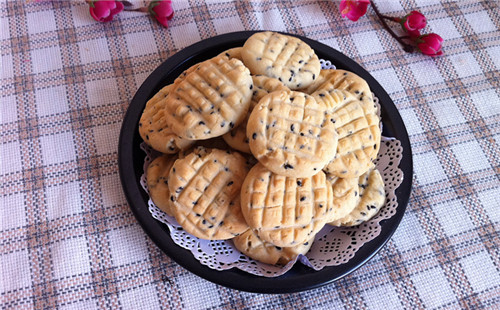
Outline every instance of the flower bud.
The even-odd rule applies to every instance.
[[[427,55],[433,57],[438,56],[443,54],[442,49],[442,45],[443,39],[438,35],[434,33],[430,33],[432,34],[426,34],[419,37],[415,40],[418,49],[422,54]]]
[[[368,5],[369,5],[370,1],[368,0],[342,0],[340,4],[340,10],[342,17],[346,17],[352,21],[356,21],[362,16],[366,13]]]
[[[404,30],[408,32],[411,36],[410,32],[414,33],[419,30],[423,29],[426,25],[426,20],[425,16],[421,13],[417,11],[412,11],[404,17],[401,21],[401,24]]]
[[[153,15],[160,24],[165,27],[168,28],[168,21],[172,19],[174,15],[174,11],[172,7],[171,0],[155,0],[150,3],[148,8],[151,15]]]
[[[96,21],[103,22],[108,22],[112,20],[114,16],[121,12],[124,8],[124,5],[119,1],[90,0],[89,5],[89,10],[91,15]]]

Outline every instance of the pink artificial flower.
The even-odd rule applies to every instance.
[[[92,0],[89,3],[90,8],[89,8],[91,16],[97,21],[102,22],[108,22],[112,20],[114,16],[121,12],[124,8],[124,5],[119,1]]]
[[[404,30],[408,32],[408,34],[412,37],[416,37],[420,36],[420,34],[419,30],[423,29],[426,25],[426,19],[424,15],[417,11],[412,11],[404,17],[403,18],[400,22]]]
[[[442,45],[443,39],[438,35],[434,33],[430,33],[432,34],[426,34],[421,36],[417,38],[415,42],[419,51],[423,54],[426,55],[433,57],[438,56],[443,54],[442,49]]]
[[[340,6],[340,10],[342,17],[346,17],[352,21],[356,21],[367,12],[367,8],[371,1],[367,0],[341,0]]]
[[[165,27],[168,28],[168,21],[172,19],[174,15],[174,11],[171,4],[171,0],[155,0],[150,3],[148,8],[151,15],[153,15],[160,24]]]

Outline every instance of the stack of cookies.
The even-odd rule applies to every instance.
[[[272,32],[259,32],[250,37],[242,47],[234,48],[189,68],[170,85],[164,87],[147,103],[139,124],[140,135],[149,146],[164,154],[152,161],[146,172],[148,187],[153,202],[162,210],[175,218],[185,231],[199,238],[211,240],[223,240],[232,239],[236,248],[249,257],[268,264],[285,264],[309,250],[317,233],[327,224],[338,226],[354,226],[371,219],[386,202],[383,179],[373,163],[378,154],[381,135],[377,113],[368,83],[354,73],[342,70],[322,70],[318,58],[313,49],[300,39]]]

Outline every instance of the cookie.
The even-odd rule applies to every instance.
[[[317,91],[336,89],[348,91],[353,94],[359,99],[363,96],[373,99],[371,91],[368,84],[365,80],[354,73],[349,71],[338,69],[322,69],[317,79],[310,85],[300,90],[308,94],[312,94]]]
[[[312,48],[300,39],[282,34],[271,32],[259,32],[247,39],[241,51],[241,55],[244,63],[254,75],[264,75],[278,79],[283,82],[286,86],[293,90],[303,88],[313,83],[320,73],[321,67],[319,59]]]
[[[385,191],[383,178],[377,169],[373,169],[359,177],[358,181],[359,183],[359,194],[360,198],[355,208],[348,215],[329,224],[336,226],[355,226],[369,220],[374,216],[375,216],[385,203]]]
[[[246,131],[248,120],[250,114],[253,109],[264,96],[274,91],[281,90],[290,90],[283,83],[276,79],[267,77],[262,75],[260,76],[252,76],[253,84],[254,85],[250,107],[246,117],[241,124],[234,129],[224,135],[223,137],[227,144],[233,148],[239,151],[247,153],[251,153],[249,145],[249,141],[247,136]]]
[[[317,98],[317,93],[321,96],[330,93],[335,90],[350,94],[360,101],[362,107],[366,114],[377,114],[377,107],[374,102],[372,93],[367,82],[356,74],[355,73],[343,70],[327,69],[329,70],[321,70],[320,75],[316,82],[305,90],[306,94],[310,92]],[[327,105],[331,105],[333,103],[326,100],[324,100]]]
[[[265,96],[253,110],[249,118],[247,126],[247,136],[252,154],[267,168],[275,173],[292,177],[308,177],[317,173],[334,158],[336,152],[338,137],[333,122],[325,118],[326,110],[323,105],[318,104],[313,97],[300,92],[290,91],[277,91]]]
[[[179,224],[189,233],[199,238],[213,240],[223,240],[232,238],[244,232],[248,227],[242,215],[240,205],[240,193],[241,185],[247,173],[246,160],[243,156],[236,152],[198,147],[191,153],[175,162],[169,175],[168,186],[171,194],[170,198],[173,203],[173,213]]]
[[[327,179],[328,183],[332,186],[333,194],[333,210],[331,213],[331,218],[327,221],[334,221],[344,217],[350,213],[356,206],[359,200],[359,193],[358,178],[340,178],[333,175],[327,175]]]
[[[327,172],[343,178],[357,177],[364,173],[373,166],[373,161],[377,156],[379,150],[381,134],[380,129],[380,122],[372,103],[368,106],[364,105],[355,95],[343,90],[334,89],[329,91],[320,91],[314,92],[312,96],[319,102],[327,107],[327,118],[333,122],[338,135],[338,144],[335,157],[324,169]]]
[[[224,55],[230,59],[234,58],[239,60],[242,61],[241,53],[242,47],[235,47],[237,48],[232,48],[221,53],[220,55]]]
[[[171,168],[178,156],[167,155],[163,155],[153,160],[149,165],[146,172],[146,177],[149,194],[155,205],[170,216],[173,216],[172,205],[170,198],[170,193],[168,187],[168,176]]]
[[[193,140],[202,140],[223,135],[243,121],[250,105],[253,85],[249,70],[237,59],[230,59],[224,55],[220,55],[197,65],[198,67],[174,84],[169,95],[165,100],[166,119],[172,131],[184,139]]]
[[[235,246],[239,251],[253,259],[267,264],[276,265],[285,265],[296,258],[300,254],[305,255],[309,250],[314,240],[314,237],[304,243],[298,244],[292,247],[278,247],[262,240],[250,229],[242,234],[234,238],[233,242]]]
[[[262,164],[258,163],[250,170],[243,183],[241,191],[241,209],[248,226],[255,231],[259,238],[276,246],[283,247],[295,246],[313,238],[331,216],[333,199],[332,187],[327,183],[325,174],[321,171],[312,177],[304,178],[297,178],[278,175],[265,168]]]
[[[164,87],[147,102],[139,123],[139,131],[140,135],[145,142],[147,144],[157,151],[168,154],[172,154],[184,149],[189,148],[194,142],[181,138],[172,132],[164,116],[165,99],[173,86],[169,85]]]

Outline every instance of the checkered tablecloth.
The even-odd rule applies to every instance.
[[[339,17],[338,1],[273,1],[173,0],[175,16],[166,30],[142,12],[121,12],[111,23],[98,23],[88,14],[88,5],[82,1],[3,1],[0,5],[1,82],[0,87],[0,304],[3,309],[223,309],[275,309],[280,308],[303,309],[366,308],[370,309],[425,308],[429,309],[500,308],[500,180],[500,10],[498,1],[439,1],[423,0],[401,1],[377,0],[380,10],[396,17],[417,8],[428,18],[427,31],[439,33],[444,39],[444,55],[436,58],[406,53],[382,27],[371,8],[357,23]],[[117,147],[121,123],[130,101],[145,78],[162,62],[184,47],[215,35],[235,31],[261,29],[281,31],[307,36],[339,50],[365,67],[385,88],[396,104],[408,130],[414,155],[414,187],[406,213],[399,228],[383,250],[364,266],[333,284],[300,293],[277,295],[251,294],[219,286],[198,277],[181,267],[155,246],[136,221],[123,194],[118,174]]]

